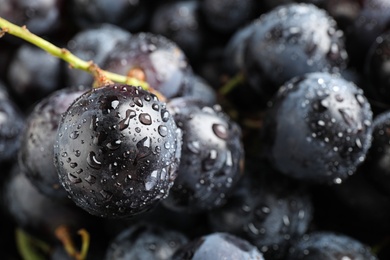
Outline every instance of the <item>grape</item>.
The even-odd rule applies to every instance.
[[[180,99],[173,99],[168,104],[168,108],[172,113],[175,121],[183,133],[183,142],[181,160],[178,171],[178,175],[168,197],[163,202],[167,207],[177,211],[194,212],[198,212],[212,209],[218,207],[226,203],[226,198],[234,187],[241,175],[244,156],[241,140],[241,134],[239,126],[234,123],[228,116],[221,111],[218,105],[213,107],[203,106],[201,102],[192,99],[188,100],[184,98]]]
[[[76,204],[92,214],[103,217],[122,218],[129,217],[149,210],[161,200],[166,197],[176,177],[180,159],[181,145],[181,134],[167,109],[153,94],[133,86],[114,84],[91,90],[79,97],[68,109],[60,122],[54,148],[55,163],[61,183],[71,198]]]
[[[373,116],[370,106],[361,89],[352,83],[338,76],[327,73],[309,73],[304,76],[294,78],[281,87],[268,109],[263,128],[264,152],[266,156],[276,169],[287,175],[301,180],[319,183],[340,183],[354,173],[358,165],[362,163],[371,144],[371,125]]]
[[[85,91],[77,89],[63,89],[55,92],[43,99],[35,106],[33,111],[28,116],[22,139],[21,147],[19,150],[19,164],[27,176],[40,192],[50,197],[61,199],[67,199],[67,194],[59,182],[57,171],[53,163],[54,157],[53,147],[57,134],[57,129],[62,115],[68,108],[71,103]]]

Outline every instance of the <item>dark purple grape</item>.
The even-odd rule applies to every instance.
[[[0,17],[8,20],[20,26],[26,25],[29,30],[34,33],[40,35],[51,33],[55,32],[59,27],[61,22],[61,11],[63,0],[33,0],[35,1],[27,0],[0,0]]]
[[[90,28],[90,27],[105,23],[113,24],[121,27],[127,30],[132,31],[140,30],[147,23],[148,13],[146,2],[148,1],[138,1],[118,0],[114,1],[108,0],[91,1],[79,0],[72,0],[70,6],[71,13],[77,25],[82,28]]]
[[[149,210],[168,195],[169,190],[175,180],[180,159],[181,131],[177,129],[175,122],[163,103],[158,100],[156,96],[137,87],[118,84],[113,84],[88,91],[76,100],[69,108],[63,116],[58,129],[58,134],[54,148],[55,162],[61,182],[71,198],[76,204],[92,214],[103,217],[119,218],[130,217],[139,213]]]
[[[366,77],[369,83],[369,87],[368,89],[375,99],[376,100],[386,103],[389,103],[390,99],[390,92],[389,88],[390,84],[390,72],[387,67],[387,65],[390,60],[390,32],[386,32],[378,37],[371,47],[368,53],[365,65],[365,69]]]
[[[243,71],[245,66],[244,64],[245,62],[244,57],[245,49],[248,43],[249,38],[254,32],[255,27],[255,23],[251,22],[245,26],[238,29],[235,32],[230,38],[225,47],[224,52],[224,59],[225,61],[223,65],[226,70],[229,74],[234,75],[239,72]]]
[[[155,9],[150,24],[150,31],[156,34],[160,34],[168,38],[177,44],[190,59],[194,60],[198,59],[202,49],[204,38],[204,27],[199,14],[199,1],[192,0],[190,1],[175,1],[162,4]]]
[[[343,32],[337,28],[336,21],[323,10],[311,4],[291,4],[287,5],[283,5],[261,16],[255,23],[253,33],[249,39],[245,52],[245,72],[248,80],[253,88],[261,88],[263,93],[269,96],[276,92],[280,85],[296,76],[301,76],[310,72],[336,72],[345,69],[348,55],[344,47]]]
[[[63,69],[61,60],[40,49],[30,45],[25,44],[18,49],[10,63],[8,70],[8,82],[13,91],[21,101],[24,108],[26,108],[49,94],[62,87],[61,83],[62,69]]]
[[[246,160],[246,171],[234,192],[229,198],[227,203],[223,207],[207,212],[211,227],[214,231],[231,233],[246,239],[258,248],[264,255],[265,259],[283,259],[290,245],[290,241],[299,237],[307,231],[311,222],[313,209],[308,191],[290,179],[280,175],[271,169],[263,162]]]
[[[188,94],[185,98],[190,98],[199,99],[203,104],[208,106],[212,106],[217,104],[217,95],[216,91],[212,88],[206,80],[199,76],[195,75],[190,79],[192,80],[193,88],[192,92]]]
[[[88,61],[93,60],[94,63],[100,66],[104,60],[115,48],[119,42],[128,42],[131,36],[129,32],[121,28],[111,24],[101,24],[92,28],[85,29],[80,31],[69,40],[67,45],[69,50],[75,55],[84,60]],[[70,69],[66,71],[69,80],[67,81],[69,86],[76,86],[81,85],[90,86],[93,82],[93,77],[89,74],[78,70]]]
[[[363,65],[369,49],[374,43],[376,38],[386,31],[390,28],[390,2],[387,0],[362,0],[362,6],[358,15],[355,19],[353,24],[351,27],[351,34],[348,39],[349,52],[351,57],[351,61],[354,65],[359,67]]]
[[[146,260],[150,259],[161,260],[169,260],[176,250],[188,242],[188,238],[183,234],[177,231],[168,229],[154,224],[150,223],[138,223],[125,229],[117,235],[115,239],[109,245],[105,258],[107,260],[122,260],[133,259]]]
[[[362,91],[354,84],[338,76],[327,73],[309,73],[302,77],[294,78],[281,87],[271,103],[266,113],[263,129],[264,154],[278,171],[297,179],[318,183],[332,183],[339,184],[355,172],[357,167],[364,161],[367,151],[371,144],[371,134],[372,112],[369,104]]]
[[[192,76],[192,69],[181,49],[173,42],[163,36],[150,33],[139,33],[132,36],[128,42],[118,44],[115,49],[111,51],[110,55],[106,58],[101,67],[107,70],[123,75],[135,76],[148,82],[151,87],[162,93],[165,97],[170,98],[183,95],[187,93],[191,93],[192,86],[188,76]]]
[[[213,29],[219,32],[224,33],[231,33],[247,23],[254,17],[256,9],[255,8],[255,0],[201,0],[200,3],[200,9],[208,26]]]
[[[174,260],[204,260],[227,259],[259,260],[264,260],[262,255],[255,246],[254,246],[247,241],[239,237],[226,233],[212,233],[195,239],[178,249],[171,259]]]
[[[219,105],[212,107],[204,106],[201,102],[192,99],[188,100],[184,98],[178,101],[175,99],[168,103],[168,108],[172,113],[177,125],[183,132],[183,141],[181,161],[178,171],[178,175],[167,199],[162,203],[169,208],[177,211],[194,212],[199,212],[222,206],[225,202],[230,193],[241,176],[244,157],[243,147],[241,141],[241,130],[239,126],[224,113]]]
[[[54,158],[53,147],[57,134],[57,129],[62,115],[74,100],[83,94],[87,90],[71,89],[63,89],[55,92],[40,101],[29,115],[27,119],[26,126],[23,133],[21,147],[19,150],[19,163],[27,176],[40,192],[47,196],[60,199],[67,199],[67,194],[59,182],[57,171],[53,163]]]
[[[289,256],[285,259],[290,260],[342,260],[346,259],[363,260],[377,260],[377,257],[371,252],[369,247],[363,244],[359,241],[351,237],[341,234],[325,231],[317,231],[304,236],[299,240],[295,244],[290,251]]]
[[[6,212],[18,227],[39,238],[49,241],[58,241],[55,234],[55,230],[60,226],[65,226],[76,232],[79,228],[90,228],[96,220],[77,207],[70,203],[60,203],[56,200],[52,200],[51,198],[40,193],[21,170],[17,165],[15,165],[8,179],[2,188],[4,203]]]
[[[366,172],[368,178],[372,180],[378,188],[381,191],[390,196],[390,159],[389,155],[390,147],[390,111],[387,111],[374,118],[372,128],[373,128],[372,133],[372,144],[367,154],[367,157],[363,165]]]
[[[20,146],[20,142],[21,140],[20,136],[22,132],[25,125],[25,119],[16,105],[11,99],[4,84],[0,80],[0,163],[10,160],[15,157]]]

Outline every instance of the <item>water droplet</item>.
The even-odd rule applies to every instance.
[[[155,102],[152,106],[152,109],[156,111],[160,110],[159,109],[159,105],[156,103]]]
[[[91,120],[90,127],[91,130],[96,131],[96,130],[98,126],[98,121],[99,121],[96,115],[93,115]]]
[[[136,145],[138,152],[135,160],[134,163],[137,163],[137,160],[144,158],[150,155],[152,151],[151,150],[151,144],[152,142],[150,138],[146,137],[145,137],[139,141]]]
[[[283,219],[283,223],[285,226],[289,226],[290,224],[290,220],[288,216],[286,215],[285,215],[281,218]]]
[[[106,139],[108,135],[105,131],[99,131],[101,132],[97,132],[96,135],[93,140],[93,143],[97,145],[101,145]]]
[[[158,133],[163,137],[167,136],[168,132],[168,130],[166,126],[162,125],[161,124],[158,128]]]
[[[78,157],[82,154],[81,153],[80,150],[75,150],[74,153],[75,156]]]
[[[107,200],[112,199],[110,198],[114,195],[110,192],[105,190],[101,190],[100,193],[102,195],[103,199]]]
[[[152,175],[148,176],[147,180],[145,182],[145,188],[148,192],[149,191],[157,184],[158,176],[158,172],[159,171],[155,170],[150,174]]]
[[[142,107],[143,107],[143,102],[139,97],[135,97],[134,100],[134,102],[137,106]]]
[[[126,114],[124,119],[119,122],[119,130],[122,131],[128,127],[129,125],[130,120],[136,116],[136,112],[134,110],[128,109],[127,111],[126,109]]]
[[[356,138],[355,142],[357,147],[360,148],[362,148],[362,144],[360,139],[358,138]]]
[[[345,123],[349,125],[349,126],[353,126],[355,123],[355,122],[352,115],[351,116],[351,111],[350,113],[349,109],[340,108],[339,110],[338,108],[338,110],[342,117]]]
[[[232,167],[233,163],[232,155],[230,150],[227,150],[226,153],[226,166],[231,167]]]
[[[207,171],[212,169],[214,166],[218,155],[216,150],[210,150],[209,154],[207,158],[203,160],[202,165],[204,169],[205,170]]]
[[[215,135],[220,138],[224,140],[226,140],[228,137],[228,131],[226,127],[224,125],[220,124],[213,124],[212,127],[212,129]]]
[[[151,116],[147,113],[142,113],[139,115],[139,119],[142,124],[147,125],[151,125],[152,121],[152,120]]]
[[[94,184],[96,181],[96,177],[92,175],[90,175],[87,177],[83,179],[90,184]]]
[[[80,183],[83,181],[77,176],[76,176],[72,173],[68,173],[68,178],[70,182],[74,184]]]
[[[322,120],[320,120],[316,123],[320,126],[325,126],[325,122]]]
[[[169,119],[170,114],[169,114],[168,110],[164,109],[162,109],[161,112],[161,117],[163,122],[167,122]]]
[[[336,178],[332,181],[336,184],[341,184],[342,183],[342,179],[340,178]]]
[[[75,168],[79,165],[77,163],[73,162],[74,163],[70,163],[70,167],[73,168]]]
[[[200,152],[200,143],[197,141],[191,141],[193,142],[189,142],[187,145],[187,147],[192,153],[197,154]]]
[[[67,157],[69,155],[65,152],[64,152],[62,153],[61,154],[62,157]]]
[[[251,232],[256,235],[258,235],[260,232],[258,228],[256,228],[256,227],[252,222],[248,224],[248,227]]]
[[[74,131],[68,136],[72,139],[76,139],[79,135],[79,131]]]
[[[101,162],[97,160],[96,155],[93,151],[91,151],[88,156],[87,158],[87,162],[89,166],[95,169],[100,169],[102,165],[102,163]]]
[[[117,100],[113,100],[111,103],[111,107],[114,109],[116,109],[118,107],[119,103],[119,101]]]
[[[360,94],[356,94],[355,97],[358,103],[361,107],[365,104],[365,100],[364,96]]]
[[[107,143],[106,147],[111,150],[115,150],[119,148],[122,142],[121,140],[117,140]]]

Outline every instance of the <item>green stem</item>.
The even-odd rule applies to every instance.
[[[219,93],[223,96],[224,96],[232,91],[234,88],[245,80],[243,73],[237,73],[234,77],[229,80],[226,84],[219,89]]]
[[[47,244],[30,236],[22,230],[18,228],[15,232],[16,243],[17,245],[18,251],[21,256],[24,260],[43,260],[46,258],[38,251],[40,250],[44,252],[49,252],[50,248]]]
[[[44,50],[52,55],[61,59],[65,61],[69,64],[71,68],[85,71],[94,74],[96,69],[97,65],[90,61],[86,61],[79,58],[73,54],[68,50],[64,48],[60,48],[47,41],[40,37],[30,32],[25,26],[21,27],[10,22],[0,17],[0,37],[5,33],[7,33],[22,39]],[[100,71],[106,78],[119,83],[127,84],[136,86],[140,86],[144,89],[149,91],[153,91],[149,86],[147,82],[141,81],[135,78],[129,77],[117,74],[100,69]]]

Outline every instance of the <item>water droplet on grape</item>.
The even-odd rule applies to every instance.
[[[76,139],[79,135],[79,131],[74,131],[68,136],[72,139]]]
[[[228,137],[228,131],[226,127],[224,125],[220,124],[213,124],[212,127],[212,129],[215,135],[220,138],[224,140],[226,140]]]
[[[97,160],[96,155],[93,151],[91,151],[88,156],[87,158],[87,162],[89,166],[95,169],[101,169],[102,164],[101,162]]]
[[[166,126],[162,125],[161,124],[158,128],[158,133],[163,137],[167,136],[168,132],[168,130]]]
[[[147,113],[142,113],[139,115],[139,119],[142,124],[147,125],[151,125],[152,121],[152,120],[151,116]]]
[[[128,109],[127,108],[125,118],[119,122],[119,130],[122,131],[128,127],[129,125],[130,120],[136,116],[136,112],[134,110]]]
[[[85,181],[92,185],[93,184],[96,182],[96,177],[92,175],[87,176],[89,177],[84,178]]]

